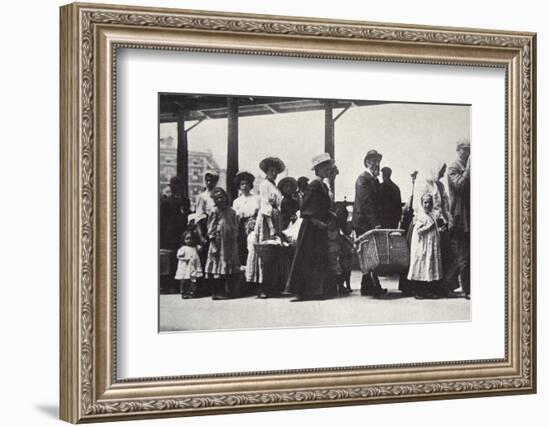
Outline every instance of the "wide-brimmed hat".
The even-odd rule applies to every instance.
[[[234,182],[237,187],[238,187],[243,180],[248,181],[251,187],[252,186],[255,180],[255,178],[253,174],[247,171],[240,171],[236,174]]]
[[[312,167],[311,169],[313,170],[322,163],[329,162],[334,165],[334,161],[331,157],[329,153],[323,153],[321,154],[316,156],[312,158]]]
[[[282,173],[286,168],[285,164],[284,163],[280,158],[276,157],[266,157],[260,162],[259,167],[264,173],[267,173],[268,168],[272,166],[276,168],[278,174]]]
[[[367,160],[371,159],[372,158],[376,158],[379,160],[383,159],[382,158],[382,155],[375,150],[369,150],[364,158],[364,164],[366,167]]]
[[[295,192],[297,189],[297,182],[295,178],[291,177],[286,177],[282,179],[281,179],[277,185],[278,189],[282,192],[284,187],[287,183],[291,183],[293,186],[293,190],[291,191]]]
[[[470,140],[467,138],[460,138],[456,143],[456,147],[457,149],[464,148],[470,148]]]
[[[204,175],[205,177],[209,175],[213,177],[219,178],[219,172],[215,170],[211,169],[209,170],[207,170]]]

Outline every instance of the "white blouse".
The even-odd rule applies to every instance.
[[[196,217],[197,222],[206,217],[211,213],[214,208],[214,201],[211,194],[210,190],[206,189],[201,193],[197,196],[195,209]]]
[[[261,183],[259,187],[260,197],[260,213],[266,216],[271,216],[273,208],[280,209],[281,204],[283,197],[281,193],[277,187],[270,181],[267,179]]]
[[[259,197],[253,194],[246,196],[243,194],[234,200],[232,206],[236,213],[239,218],[248,218],[256,215],[260,207],[260,201]]]

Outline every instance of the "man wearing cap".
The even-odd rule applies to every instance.
[[[450,197],[450,213],[452,217],[452,226],[450,232],[451,247],[452,253],[454,259],[451,266],[445,276],[445,281],[449,284],[456,283],[459,276],[462,287],[467,299],[469,299],[470,293],[470,276],[469,272],[470,264],[470,158],[470,142],[468,138],[458,139],[456,149],[458,156],[457,160],[449,166],[447,171]]]
[[[357,236],[359,236],[370,230],[381,227],[381,208],[379,196],[379,183],[378,178],[382,156],[375,150],[369,150],[364,159],[364,163],[366,170],[360,174],[356,181],[355,188],[355,200],[353,209],[352,226],[355,231]],[[378,297],[387,291],[380,286],[378,277],[375,273],[371,272],[363,275],[361,286],[361,295],[366,295]]]

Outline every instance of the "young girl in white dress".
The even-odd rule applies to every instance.
[[[407,279],[416,282],[416,298],[420,299],[428,297],[435,297],[431,291],[436,282],[443,278],[440,239],[438,225],[432,213],[433,207],[433,198],[431,194],[423,194],[421,198],[421,209],[415,217],[411,240],[410,264]]]
[[[192,298],[196,296],[197,279],[203,277],[202,268],[198,251],[195,244],[192,230],[188,230],[182,235],[183,245],[178,249],[177,254],[178,264],[175,279],[180,281],[180,293],[182,298],[185,299]]]

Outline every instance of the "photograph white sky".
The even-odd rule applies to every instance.
[[[353,201],[355,180],[364,169],[363,158],[368,150],[375,149],[383,155],[381,166],[390,166],[393,171],[392,178],[401,189],[403,200],[410,196],[411,188],[410,174],[415,170],[419,171],[419,181],[435,160],[442,160],[448,164],[456,158],[456,141],[460,138],[470,136],[470,106],[394,103],[350,108],[335,122],[335,159],[341,173],[336,179],[336,200]],[[324,151],[324,111],[313,111],[262,116],[243,117],[239,119],[239,169],[249,171],[256,175],[261,173],[258,166],[260,160],[267,156],[278,156],[286,163],[288,169],[278,177],[287,176],[298,177],[304,175],[312,178],[311,158]],[[198,151],[210,150],[220,167],[225,168],[227,157],[227,119],[205,120],[188,134],[189,150]],[[171,135],[176,138],[176,124],[162,124],[160,138]],[[341,110],[335,110],[335,116]]]

